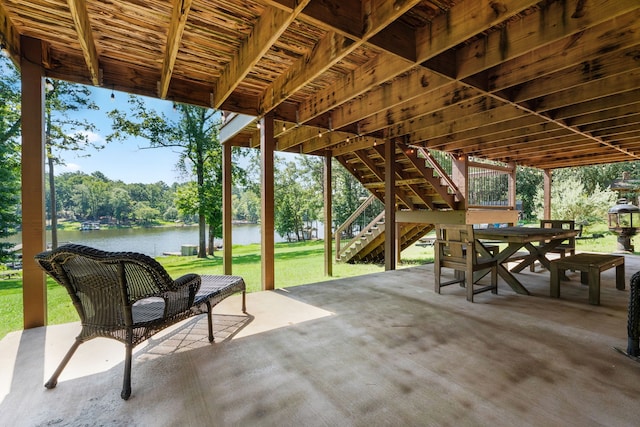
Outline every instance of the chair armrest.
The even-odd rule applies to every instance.
[[[180,277],[173,282],[172,289],[171,291],[164,292],[162,296],[165,301],[165,317],[169,317],[189,310],[193,304],[195,296],[201,285],[201,277],[196,274],[187,274]]]

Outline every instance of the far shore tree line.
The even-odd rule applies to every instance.
[[[87,136],[96,129],[94,124],[78,118],[78,111],[99,109],[89,87],[47,79],[45,105],[45,144],[48,174],[47,207],[52,229],[53,247],[57,246],[57,219],[105,221],[117,225],[152,225],[161,221],[197,222],[199,226],[199,258],[212,253],[214,238],[222,238],[222,148],[218,138],[222,115],[216,110],[174,103],[170,115],[155,110],[142,97],[130,96],[126,110],[114,109],[105,113],[112,121],[111,132],[102,143],[95,143]],[[63,163],[63,152],[74,151],[83,155],[98,155],[104,144],[120,143],[131,138],[146,141],[149,149],[170,149],[181,153],[176,166],[184,180],[180,183],[131,184],[112,180],[99,171],[89,175],[82,172],[55,174],[56,167]],[[293,240],[305,240],[305,230],[323,218],[323,158],[309,156],[281,157],[276,157],[275,197],[275,229],[281,236]],[[607,187],[625,171],[632,177],[640,176],[638,161],[612,164],[553,170],[552,191],[552,218],[572,219],[586,225],[605,220],[607,212],[618,196]],[[21,218],[20,203],[20,94],[19,75],[10,62],[0,54],[0,154],[3,166],[0,171],[0,258],[9,245],[1,241],[19,228]],[[234,182],[232,205],[234,219],[256,223],[260,217],[260,164],[258,150],[234,147],[232,175]],[[333,226],[342,224],[371,193],[335,160],[333,166]],[[517,199],[522,201],[522,216],[526,221],[542,217],[542,171],[518,166],[516,175]]]

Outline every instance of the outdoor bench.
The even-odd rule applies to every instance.
[[[600,301],[600,277],[602,272],[614,267],[616,268],[616,288],[619,290],[625,290],[625,279],[624,256],[605,254],[581,253],[568,256],[551,261],[550,282],[550,297],[560,298],[560,279],[564,275],[564,271],[568,269],[581,271],[581,283],[589,285],[589,303],[595,305],[599,305]]]
[[[123,388],[120,396],[126,400],[131,395],[131,371],[132,351],[135,346],[168,327],[192,316],[207,313],[209,341],[214,342],[211,311],[214,306],[232,294],[242,291],[242,311],[246,312],[244,280],[238,276],[185,274],[174,281],[156,260],[143,254],[130,252],[107,252],[77,244],[69,244],[47,252],[39,253],[35,258],[41,268],[66,289],[79,315],[82,327],[81,331],[45,387],[52,388],[56,386],[58,377],[80,344],[97,337],[112,338],[125,344],[125,358]]]

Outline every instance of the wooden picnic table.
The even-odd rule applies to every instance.
[[[576,236],[579,231],[556,228],[524,227],[503,227],[501,228],[474,229],[475,238],[480,241],[484,256],[491,256],[489,250],[483,251],[483,241],[506,243],[508,245],[496,255],[498,262],[498,273],[509,285],[515,292],[527,295],[531,294],[511,272],[517,273],[538,260],[549,271],[551,266],[546,254],[567,239]],[[506,264],[513,261],[513,256],[524,247],[528,252],[510,272]]]

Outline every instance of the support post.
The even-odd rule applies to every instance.
[[[547,220],[551,220],[551,194],[552,174],[552,170],[548,169],[544,169],[543,184],[543,218],[541,219]]]
[[[324,167],[324,256],[325,266],[324,271],[326,276],[332,276],[333,255],[332,254],[332,167],[331,169],[332,157],[328,152],[325,156]]]
[[[514,161],[508,164],[512,171],[508,175],[508,204],[514,209],[516,209],[516,169],[516,165]]]
[[[226,275],[232,275],[232,208],[231,204],[232,196],[232,147],[228,142],[222,145],[223,150],[222,169],[222,191],[223,205],[222,209],[223,259],[223,273]]]
[[[385,271],[396,270],[397,256],[396,252],[397,244],[396,213],[396,201],[395,180],[396,176],[395,161],[395,142],[391,140],[387,140],[384,147],[385,161],[385,240],[384,244],[385,252]]]
[[[261,232],[261,281],[263,290],[273,290],[275,287],[275,265],[274,212],[274,149],[275,145],[274,134],[274,123],[272,114],[268,114],[260,120],[260,136],[261,158]]]
[[[45,147],[44,128],[45,106],[44,73],[41,65],[42,43],[38,40],[22,36],[21,41],[21,50],[22,128],[22,232],[23,254],[23,320],[25,329],[43,326],[47,324],[47,300],[45,275],[34,260],[34,256],[46,248],[45,219],[45,194],[44,181]]]

